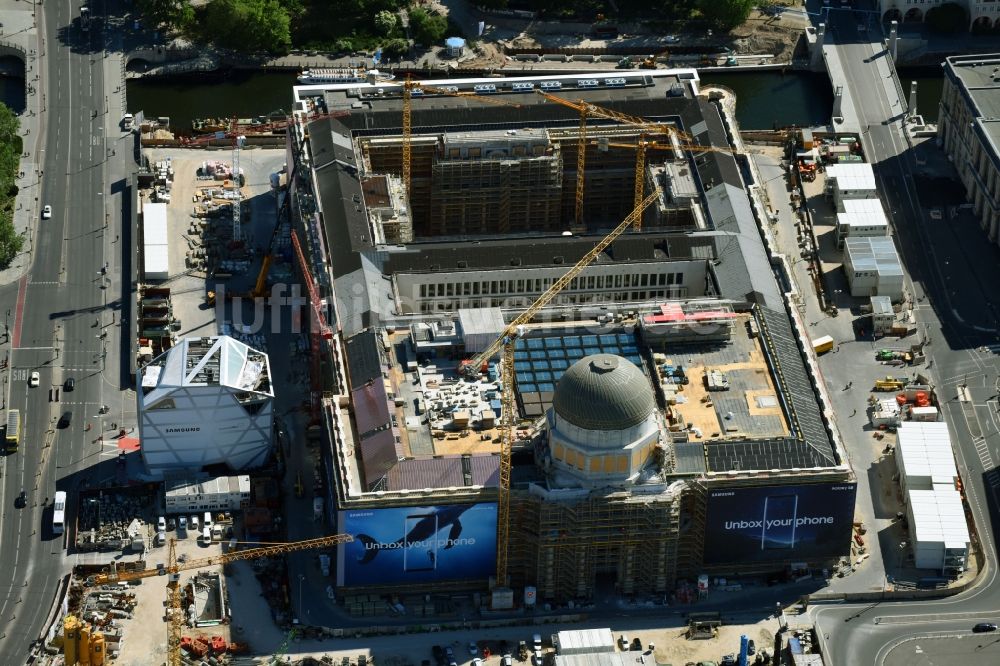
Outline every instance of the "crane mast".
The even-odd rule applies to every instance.
[[[353,542],[353,536],[346,534],[337,534],[303,541],[274,544],[261,547],[242,550],[235,550],[215,556],[201,558],[179,563],[176,554],[176,539],[170,539],[168,546],[167,566],[159,569],[149,569],[131,572],[119,572],[113,564],[110,572],[94,575],[87,580],[88,585],[93,586],[115,582],[139,580],[161,575],[168,575],[168,591],[170,602],[169,614],[168,659],[168,666],[180,666],[182,661],[181,654],[181,635],[184,623],[184,615],[181,602],[179,572],[238,561],[254,559]]]
[[[647,207],[657,199],[662,192],[661,188],[657,188],[614,229],[604,237],[530,306],[507,325],[499,337],[485,350],[470,360],[462,363],[459,368],[460,375],[476,376],[496,353],[501,352],[501,441],[498,498],[498,521],[496,571],[496,587],[507,588],[510,520],[510,483],[512,467],[511,459],[515,422],[514,377],[513,364],[515,345],[521,327],[529,322],[607,248],[616,239],[639,219]]]

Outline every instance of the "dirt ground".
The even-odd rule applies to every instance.
[[[121,666],[150,666],[163,663],[167,648],[168,626],[166,619],[168,600],[165,576],[154,576],[133,587],[137,603],[133,617],[121,623],[123,634],[120,653],[115,663]],[[178,538],[176,551],[179,558],[185,555],[189,560],[219,554],[222,547],[218,542],[205,546],[190,529],[186,538]],[[199,629],[185,626],[181,636],[205,636],[222,635],[228,642],[230,637],[229,625]],[[161,563],[166,564],[168,547],[154,547],[147,553],[146,562],[148,568],[154,568]],[[221,566],[216,566],[181,573],[181,585],[187,586],[196,572],[221,571]],[[177,538],[177,531],[170,531],[167,538]]]
[[[682,666],[687,663],[708,660],[719,662],[724,654],[738,654],[740,646],[740,637],[744,634],[754,641],[758,651],[764,648],[770,649],[774,643],[774,636],[778,629],[778,621],[773,618],[750,625],[721,626],[716,638],[704,640],[689,640],[685,638],[685,629],[674,628],[667,630],[636,632],[636,636],[643,639],[644,646],[653,641],[655,648],[654,653],[658,664],[671,664],[675,666]]]

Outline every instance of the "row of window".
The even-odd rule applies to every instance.
[[[637,302],[655,300],[685,298],[689,294],[686,287],[674,287],[669,289],[632,291],[628,292],[609,292],[560,295],[555,300],[555,304],[584,304],[602,302],[612,303],[621,302]],[[460,298],[456,300],[437,300],[433,302],[426,300],[420,302],[420,311],[426,313],[438,311],[450,311],[460,308],[509,307],[528,307],[535,298],[520,298],[516,297],[502,298]]]
[[[501,280],[453,283],[421,284],[419,290],[420,298],[433,298],[459,296],[494,295],[506,295],[526,293],[540,294],[553,284],[556,278],[538,278],[532,279]],[[585,276],[574,278],[564,291],[660,286],[684,285],[684,273],[660,273],[658,274],[629,274]]]

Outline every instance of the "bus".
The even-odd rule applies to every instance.
[[[63,491],[57,491],[55,494],[53,509],[53,534],[63,534],[65,527],[65,516],[67,493]]]
[[[5,440],[5,448],[7,452],[13,452],[18,450],[20,439],[20,426],[21,422],[19,409],[9,409],[7,413]]]

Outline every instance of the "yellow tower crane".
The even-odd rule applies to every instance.
[[[169,617],[170,629],[168,639],[168,666],[181,666],[181,635],[184,622],[179,581],[179,573],[183,571],[240,561],[332,546],[353,541],[353,537],[345,533],[301,541],[266,545],[262,547],[231,551],[214,556],[205,557],[179,563],[176,554],[176,539],[169,540],[168,561],[165,567],[128,572],[119,572],[114,565],[109,572],[95,575],[88,579],[88,585],[93,586],[122,581],[133,581],[163,575],[169,575],[168,584],[170,599]]]
[[[657,122],[605,108],[583,100],[574,101],[540,90],[535,91],[548,100],[575,110],[579,113],[579,130],[577,140],[577,165],[574,220],[576,230],[585,229],[583,222],[583,208],[584,204],[587,133],[587,118],[597,117],[636,127],[648,134],[665,134],[675,137],[679,140],[694,140],[691,136],[681,131],[675,126],[667,123]]]
[[[471,359],[463,361],[459,367],[459,373],[465,376],[476,376],[482,373],[493,356],[501,352],[501,438],[498,495],[498,522],[496,572],[496,587],[507,588],[507,564],[510,521],[509,513],[510,501],[511,454],[515,422],[514,375],[513,368],[515,343],[522,326],[528,323],[608,247],[615,240],[639,219],[647,207],[658,198],[662,190],[657,187],[614,229],[603,238],[571,268],[543,293],[523,312],[511,321],[493,343]]]
[[[402,179],[408,196],[410,192],[411,176],[412,98],[415,91],[419,94],[425,93],[470,99],[484,103],[517,108],[521,108],[521,104],[473,92],[463,92],[455,88],[448,88],[428,85],[420,81],[414,81],[408,77],[402,83],[403,93],[402,126],[403,140],[402,163]],[[378,82],[401,85],[393,80],[376,78]]]

